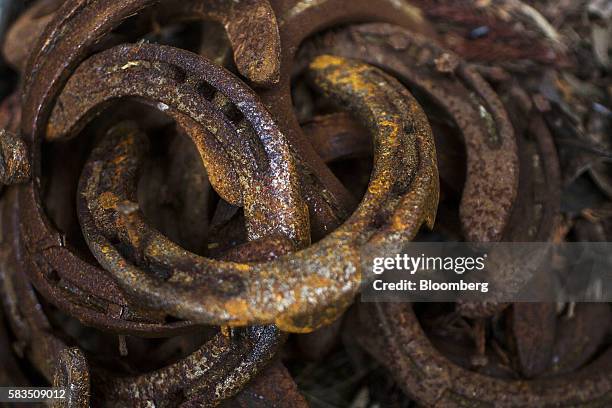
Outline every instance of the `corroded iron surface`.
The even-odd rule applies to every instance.
[[[434,102],[443,108],[460,129],[466,146],[467,164],[465,184],[463,188],[460,212],[463,229],[468,240],[483,242],[500,240],[508,221],[517,192],[519,175],[517,149],[513,128],[499,98],[475,70],[451,52],[437,46],[429,39],[406,29],[387,24],[352,25],[345,30],[335,30],[324,36],[315,39],[303,49],[304,54],[327,53],[360,59],[394,74],[397,78],[423,92]]]
[[[411,396],[420,403],[427,406],[497,406],[504,407],[527,406],[561,406],[566,405],[579,407],[604,406],[610,403],[612,384],[610,371],[602,368],[609,366],[612,354],[610,349],[578,371],[568,375],[532,380],[512,380],[485,375],[468,370],[452,362],[430,343],[410,305],[406,304],[389,303],[363,306],[361,310],[365,330],[359,340],[365,347],[375,353],[378,360],[389,368],[401,387]],[[389,351],[386,353],[377,353],[382,348]],[[377,324],[373,325],[371,320],[376,320]]]
[[[69,391],[67,398],[52,405],[75,407],[203,407],[403,406],[414,402],[423,406],[610,406],[610,307],[606,304],[511,304],[498,302],[441,304],[357,304],[366,258],[395,255],[411,240],[493,242],[608,240],[612,212],[606,205],[583,211],[575,224],[560,216],[563,195],[557,133],[579,127],[562,98],[580,98],[569,89],[579,79],[549,71],[534,80],[530,58],[541,65],[564,60],[559,36],[534,8],[521,2],[411,2],[396,0],[39,0],[12,7],[2,45],[3,58],[13,71],[9,86],[0,88],[0,386],[55,386]],[[326,364],[338,390],[354,387],[354,394],[327,403],[308,389],[317,365]],[[605,83],[590,111],[590,127],[606,135]],[[499,262],[490,266],[511,291],[524,277],[522,271]],[[587,170],[606,195],[607,155]],[[515,48],[517,43],[554,51],[554,57]],[[332,371],[348,359],[356,372]],[[520,27],[544,31],[521,38]],[[452,29],[477,24],[466,33]],[[495,38],[509,38],[511,43],[495,44]],[[532,259],[533,265],[558,259]]]

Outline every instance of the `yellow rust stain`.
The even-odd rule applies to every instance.
[[[131,131],[128,133],[128,137],[123,138],[117,145],[120,151],[126,152],[131,150],[135,144],[136,140],[134,136],[135,132]],[[131,156],[128,154],[116,154],[112,161],[114,166],[118,167]]]
[[[372,180],[371,180],[368,186],[368,191],[370,194],[377,195],[377,196],[381,194],[387,189],[388,184],[389,184],[387,180],[381,179],[374,179]]]
[[[340,57],[329,55],[321,55],[314,59],[310,64],[310,68],[316,70],[323,70],[328,68],[331,66],[338,66],[344,64],[346,60]]]
[[[237,264],[234,264],[236,270],[243,272],[248,272],[251,270],[251,266],[247,264],[240,263],[236,263]]]
[[[276,317],[274,323],[283,331],[294,333],[309,333],[320,327],[331,323],[335,319],[323,318],[316,318],[316,325],[310,324],[306,324],[309,320],[301,322],[299,316],[305,315],[304,307],[307,303],[302,298],[301,289],[305,287],[312,291],[317,288],[326,288],[334,286],[335,282],[327,278],[316,275],[306,277],[299,287],[295,288],[293,292],[296,301],[290,305],[286,311]],[[331,313],[336,317],[342,312]]]
[[[305,285],[309,287],[315,288],[316,287],[327,287],[334,284],[335,282],[327,278],[316,275],[314,275],[307,277],[305,281]]]
[[[251,318],[249,303],[243,299],[238,299],[234,298],[224,303],[224,308],[228,313],[234,317],[231,323],[232,326],[246,325]]]
[[[386,136],[391,140],[396,140],[401,130],[400,125],[397,121],[385,120],[380,120],[378,123],[381,128],[385,128],[389,129],[389,134]]]
[[[313,60],[310,65],[310,69],[316,71],[325,71],[325,78],[329,81],[331,86],[349,86],[355,92],[363,92],[367,95],[375,91],[375,85],[364,78],[364,73],[372,70],[368,65],[351,63],[349,59],[328,55],[321,55]]]
[[[393,219],[392,225],[392,229],[398,231],[403,231],[407,229],[408,225],[404,220],[403,216],[399,217],[395,216]]]
[[[119,201],[119,199],[114,193],[110,192],[104,192],[99,196],[98,200],[99,206],[103,208],[104,209],[114,209],[117,205]]]
[[[49,122],[46,129],[46,136],[47,140],[54,140],[60,137],[60,133],[62,129],[56,126],[55,126],[54,122]],[[60,114],[55,114],[58,115]]]
[[[367,104],[369,99],[374,105],[373,98],[380,94],[379,84],[364,75],[368,72],[374,72],[374,70],[370,65],[354,63],[347,59],[329,55],[323,55],[314,59],[310,66],[311,70],[320,71],[323,73],[325,80],[329,82],[329,86],[336,88],[342,86],[348,86],[352,92],[361,93]],[[403,131],[401,124],[397,121],[385,119],[378,119],[377,126],[387,133],[386,136],[389,141],[393,142],[397,140]],[[384,117],[388,112],[381,111],[376,113],[378,117]]]
[[[316,328],[308,326],[304,327],[300,325],[295,325],[291,316],[283,316],[279,316],[275,321],[275,324],[280,330],[291,333],[305,334],[314,331]],[[324,321],[323,321],[321,325],[325,325],[329,323]]]
[[[113,165],[118,166],[125,162],[127,158],[125,155],[118,155],[113,158],[112,163]]]

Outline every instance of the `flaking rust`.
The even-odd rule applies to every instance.
[[[303,59],[323,52],[359,59],[392,73],[405,82],[422,91],[447,112],[461,130],[467,153],[467,165],[465,185],[462,194],[460,213],[466,240],[479,242],[500,241],[509,219],[516,197],[518,185],[518,160],[515,136],[512,126],[499,98],[474,69],[450,52],[434,44],[428,38],[408,30],[393,25],[376,23],[351,26],[343,30],[335,30],[313,40],[302,49]]]
[[[109,406],[121,406],[154,402],[171,404],[185,396],[186,403],[193,400],[195,404],[216,405],[219,401],[237,394],[245,383],[262,369],[284,339],[284,334],[272,326],[222,331],[182,360],[158,370],[135,376],[117,376],[101,367],[90,366],[82,352],[77,348],[68,348],[64,341],[51,333],[49,320],[32,287],[27,281],[23,270],[16,269],[17,260],[9,257],[3,260],[2,291],[3,301],[10,312],[7,317],[14,332],[26,351],[26,356],[51,383],[68,387],[72,391],[67,399],[74,406],[89,406],[90,387],[98,394],[110,396],[104,401]],[[5,240],[2,245],[9,245],[14,236],[15,212],[5,207],[2,212]],[[5,206],[14,203],[15,194],[13,190],[4,202]]]
[[[360,304],[360,316],[364,329],[359,336],[359,341],[374,354],[378,361],[388,367],[404,391],[421,404],[428,406],[458,407],[462,406],[535,407],[573,406],[578,407],[603,406],[610,404],[612,381],[610,370],[601,369],[609,365],[612,354],[609,348],[577,373],[568,374],[546,378],[510,380],[481,374],[464,368],[451,361],[434,347],[423,330],[410,304],[391,303],[381,304]],[[383,354],[376,352],[382,348],[390,352]]]
[[[2,129],[0,132],[0,183],[7,185],[22,183],[28,181],[30,177],[30,168],[29,153],[26,145],[22,139],[16,135],[6,130]]]
[[[50,385],[68,390],[67,398],[52,406],[87,407],[307,406],[319,397],[306,388],[300,363],[321,364],[341,349],[357,367],[369,367],[367,354],[383,366],[378,371],[400,388],[383,394],[367,372],[341,384],[353,406],[381,405],[395,393],[424,406],[608,406],[612,394],[609,304],[536,305],[499,303],[411,304],[359,304],[345,314],[358,296],[366,263],[373,257],[396,255],[408,241],[424,237],[454,241],[563,241],[568,237],[606,239],[610,218],[607,206],[582,212],[576,225],[559,217],[562,194],[557,141],[548,129],[556,109],[568,110],[561,97],[548,102],[530,82],[497,66],[472,65],[439,44],[439,39],[471,60],[500,61],[512,71],[508,57],[530,54],[504,45],[491,48],[490,30],[512,28],[512,39],[520,44],[537,36],[520,37],[522,25],[487,14],[509,8],[508,18],[532,16],[528,25],[549,28],[536,8],[515,2],[444,2],[423,9],[399,0],[125,0],[38,0],[25,7],[5,33],[2,56],[20,77],[0,106],[0,203],[1,385]],[[492,263],[493,276],[510,286],[526,277],[518,268]],[[454,23],[495,22],[461,37],[437,20],[448,15]],[[478,39],[488,50],[510,50],[509,56],[480,56]],[[594,105],[599,120],[605,116],[603,89]],[[355,340],[367,353],[349,349]]]
[[[129,292],[151,305],[196,322],[217,324],[274,323],[287,330],[308,331],[334,318],[356,291],[360,281],[360,250],[402,243],[416,234],[422,222],[432,225],[437,201],[437,174],[432,140],[426,119],[406,90],[398,92],[396,105],[390,105],[381,91],[375,91],[382,81],[387,81],[386,89],[391,92],[393,79],[370,67],[331,57],[322,57],[311,64],[311,72],[323,91],[338,99],[351,99],[355,109],[360,110],[363,123],[375,134],[375,144],[379,146],[374,159],[375,170],[366,195],[350,220],[319,242],[303,250],[270,262],[260,264],[226,263],[210,260],[187,252],[147,226],[134,200],[134,188],[138,165],[137,152],[144,143],[131,139],[110,141],[105,145],[107,150],[96,150],[85,169],[79,198],[81,223],[90,248],[99,260]],[[63,116],[84,117],[99,101],[84,103],[79,109],[84,113],[62,110]],[[386,204],[388,221],[379,226],[370,221],[380,217],[376,211]],[[260,239],[271,234],[282,234],[287,230],[281,225],[277,231],[262,228],[266,233],[252,234],[249,239]],[[126,252],[132,258],[127,258],[110,243],[117,240],[133,248]],[[403,160],[405,166],[399,168],[392,163],[391,158]],[[269,187],[258,189],[260,205],[265,202],[262,195]],[[318,317],[307,310],[310,306],[323,312]],[[74,98],[79,93],[71,90],[63,94]],[[65,106],[78,106],[68,101],[59,96]],[[245,207],[245,217],[257,216]],[[144,273],[143,268],[157,271],[157,275]],[[411,211],[414,206],[424,209],[418,213]],[[261,211],[268,214],[278,206]],[[146,52],[147,47],[139,47],[138,52]],[[78,71],[87,72],[86,63]],[[76,124],[78,119],[65,121]],[[50,124],[57,123],[53,115]],[[73,88],[70,81],[66,89]]]

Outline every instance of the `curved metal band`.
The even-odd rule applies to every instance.
[[[271,86],[279,81],[280,71],[280,38],[275,14],[268,0],[243,0],[237,2],[233,0],[182,0],[179,5],[172,1],[163,3],[157,14],[162,21],[171,21],[202,20],[209,19],[218,21],[224,26],[233,50],[234,59],[239,72],[256,86]]]
[[[251,240],[274,234],[281,234],[293,239],[299,247],[309,242],[307,213],[299,192],[297,175],[288,144],[254,93],[224,69],[191,52],[164,46],[139,44],[119,46],[96,55],[85,62],[74,72],[60,96],[49,120],[47,134],[50,139],[55,140],[72,136],[98,112],[114,99],[126,97],[140,97],[176,119],[192,138],[203,156],[207,155],[207,149],[218,146],[227,153],[238,177],[240,201],[234,203],[244,205],[247,219],[247,231]],[[224,114],[222,109],[228,106],[214,106],[216,99],[235,109],[233,121]],[[228,188],[226,180],[216,178],[212,185],[221,192]],[[206,142],[206,131],[215,138],[216,146]],[[220,169],[216,166],[208,171],[213,174]]]
[[[356,211],[348,221],[321,241],[305,249],[269,262],[253,264],[216,261],[191,254],[174,245],[158,233],[149,229],[139,211],[130,211],[130,190],[137,167],[137,149],[129,148],[135,141],[124,140],[111,154],[113,143],[109,142],[91,158],[83,176],[80,200],[82,226],[90,248],[100,263],[112,273],[125,290],[152,306],[200,323],[236,325],[274,323],[286,331],[308,331],[335,318],[352,299],[360,284],[360,251],[386,248],[390,245],[399,245],[414,236],[422,222],[432,225],[438,198],[438,181],[433,143],[425,116],[411,96],[395,81],[373,67],[334,57],[320,57],[311,64],[311,71],[317,85],[331,96],[353,107],[374,135],[375,154],[374,161],[375,169],[366,195]],[[166,280],[157,278],[145,270],[147,259],[167,268]],[[117,239],[137,246],[131,263],[114,243]],[[104,191],[112,192],[112,201],[104,198]],[[95,222],[99,220],[108,220],[102,229]],[[87,69],[87,62],[80,69]],[[66,89],[74,89],[69,83]],[[97,217],[92,214],[101,211]]]
[[[435,45],[430,39],[398,26],[380,23],[353,25],[341,30],[335,30],[316,38],[302,50],[302,58],[308,59],[315,55],[327,53],[362,60],[391,73],[402,81],[423,91],[449,114],[461,131],[467,151],[467,173],[461,201],[460,212],[463,228],[468,241],[484,242],[500,240],[507,225],[517,193],[519,172],[518,153],[513,128],[500,100],[487,83],[467,64],[450,52]]]
[[[303,187],[305,198],[311,210],[311,226],[315,239],[320,238],[346,220],[355,206],[356,200],[318,156],[308,140],[304,137],[293,108],[291,89],[292,76],[295,72],[295,57],[301,43],[310,36],[320,31],[336,25],[367,21],[387,21],[417,30],[428,30],[418,11],[406,3],[393,0],[351,0],[351,7],[346,7],[342,0],[309,1],[305,0],[270,0],[271,4],[277,17],[281,44],[280,67],[280,78],[278,84],[258,91],[263,102],[269,110],[294,149],[297,164],[304,182]]]
[[[285,335],[273,326],[254,327],[243,329],[221,331],[192,354],[179,361],[161,369],[135,376],[117,377],[95,366],[89,368],[80,353],[75,354],[60,338],[56,337],[33,288],[28,281],[16,258],[19,254],[17,250],[2,260],[0,271],[0,293],[13,332],[24,349],[28,358],[49,382],[61,384],[69,383],[77,386],[79,392],[73,395],[77,401],[85,401],[89,395],[86,389],[89,376],[94,390],[106,396],[108,400],[119,406],[133,405],[135,401],[175,402],[177,396],[189,400],[203,401],[212,405],[235,394],[263,368],[284,341]],[[14,190],[9,190],[9,195],[4,197],[2,212],[4,245],[11,242],[15,229],[14,224],[18,222],[12,209],[15,202]]]
[[[140,311],[130,306],[115,282],[103,271],[80,258],[78,254],[64,245],[62,236],[47,218],[40,202],[40,143],[43,137],[47,119],[57,95],[73,69],[101,39],[124,20],[159,2],[154,0],[131,0],[119,2],[100,0],[93,1],[67,0],[55,10],[37,7],[23,17],[27,20],[44,13],[37,26],[43,33],[36,39],[34,34],[23,39],[36,44],[24,47],[32,51],[25,71],[22,136],[33,145],[31,151],[34,176],[31,183],[21,190],[19,207],[23,218],[29,221],[22,224],[22,239],[32,280],[43,294],[62,309],[80,318],[86,324],[123,333],[157,336],[179,332],[191,324],[187,322],[160,324],[153,322],[165,316],[151,316],[150,311]],[[266,1],[253,0],[249,4],[256,7],[250,11],[229,1],[203,1],[181,2],[182,7],[173,8],[174,16],[179,19],[199,8],[198,18],[220,19],[232,33],[244,26],[268,33],[264,50],[249,36],[231,35],[239,67],[243,67],[246,74],[255,73],[261,81],[274,81],[279,41],[274,14]],[[270,52],[270,73],[255,69],[247,56],[260,53]],[[49,274],[59,274],[60,284],[51,283],[43,277]],[[217,162],[226,159],[224,154],[218,156]],[[257,44],[258,52],[250,49]],[[204,10],[203,4],[210,6]]]
[[[360,310],[366,331],[359,335],[359,341],[367,348],[376,351],[375,355],[390,371],[398,380],[403,390],[421,404],[428,406],[447,406],[544,407],[561,406],[584,407],[609,405],[612,400],[612,373],[606,369],[612,361],[612,349],[609,349],[583,369],[571,374],[535,380],[513,380],[497,379],[467,370],[456,365],[438,352],[427,338],[409,304],[389,303],[367,305]],[[380,348],[389,349],[389,353],[379,353]],[[371,328],[376,327],[377,335],[372,332]]]

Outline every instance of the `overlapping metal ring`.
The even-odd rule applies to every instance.
[[[389,251],[412,239],[423,225],[433,226],[439,197],[438,170],[433,136],[426,116],[406,86],[422,91],[453,119],[462,134],[467,154],[466,182],[462,194],[460,213],[465,239],[475,241],[531,238],[514,236],[509,221],[516,209],[520,162],[514,129],[498,96],[470,65],[407,29],[416,25],[413,12],[401,2],[357,0],[346,10],[342,1],[192,0],[177,3],[148,0],[67,0],[43,11],[33,8],[14,25],[14,32],[41,19],[27,64],[18,50],[5,50],[8,60],[23,71],[20,135],[30,148],[31,181],[6,191],[2,209],[4,245],[11,254],[3,260],[2,288],[10,326],[34,353],[30,358],[49,380],[75,389],[74,405],[87,404],[90,387],[116,405],[181,402],[189,406],[212,405],[238,392],[270,360],[285,338],[284,332],[307,332],[334,321],[354,299],[361,281],[361,253]],[[76,199],[79,223],[92,259],[88,259],[67,244],[46,213],[41,190],[43,143],[62,143],[77,136],[93,119],[119,99],[133,98],[163,112],[175,121],[195,145],[215,191],[226,203],[243,208],[248,242],[216,258],[203,257],[181,247],[149,224],[135,194],[149,139],[135,118],[112,125],[96,144],[81,172]],[[199,325],[224,326],[214,337],[181,361],[150,373],[117,378],[100,367],[88,366],[85,355],[49,332],[40,297],[88,326],[115,333],[153,337],[173,336]],[[232,48],[237,75],[191,51],[143,42],[125,43],[112,31],[128,18],[153,17],[164,23],[189,20],[216,20],[224,26]],[[292,108],[291,79],[307,74],[314,90],[332,101],[369,132],[370,139],[343,140],[340,134],[335,149],[306,137]],[[353,197],[325,163],[343,155],[373,156],[373,168],[365,196]],[[466,305],[464,313],[487,316],[492,311]],[[305,40],[331,27],[366,21],[372,23],[353,25]],[[530,224],[540,223],[541,213],[528,215]],[[518,196],[526,212],[535,204]],[[555,161],[546,175],[555,183]],[[545,205],[544,217],[557,209]],[[325,117],[313,126],[327,127]]]

